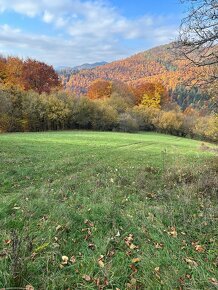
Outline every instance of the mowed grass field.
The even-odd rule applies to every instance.
[[[187,139],[153,133],[136,134],[76,131],[70,132],[18,133],[0,135],[0,288],[22,287],[28,289],[143,289],[216,289],[218,273],[217,242],[217,161],[215,145],[205,144],[201,142]]]

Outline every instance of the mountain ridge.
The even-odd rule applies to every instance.
[[[187,82],[194,83],[194,79],[207,75],[207,69],[203,68],[197,68],[193,66],[187,66],[187,61],[183,60],[177,59],[174,49],[173,43],[159,46],[138,53],[123,59],[119,60],[100,66],[90,69],[83,69],[73,73],[72,75],[61,75],[62,82],[65,88],[79,95],[86,93],[91,83],[97,79],[114,80],[118,80],[132,86],[136,86],[142,82],[160,82],[168,89],[175,89],[179,84],[183,84]]]

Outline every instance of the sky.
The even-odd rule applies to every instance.
[[[0,53],[4,55],[15,55],[24,58],[30,57],[47,63],[56,66],[73,66],[85,63],[92,63],[100,61],[110,61],[121,59],[131,55],[159,45],[168,43],[172,41],[176,38],[180,22],[184,15],[184,9],[179,0],[84,0],[0,0]]]

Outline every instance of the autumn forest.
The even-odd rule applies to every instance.
[[[133,132],[141,130],[162,132],[180,136],[185,136],[215,141],[217,137],[217,121],[213,114],[217,111],[216,84],[207,84],[207,77],[211,69],[196,68],[184,60],[178,60],[172,44],[152,49],[129,58],[100,66],[96,68],[70,72],[63,70],[57,72],[50,66],[32,59],[23,60],[16,57],[0,58],[0,83],[1,87],[0,94],[1,101],[0,128],[2,132],[55,130],[66,129],[85,129]],[[194,82],[203,75],[200,86]]]

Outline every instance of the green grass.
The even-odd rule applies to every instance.
[[[0,256],[0,288],[23,287],[30,284],[36,289],[178,289],[215,289],[217,273],[217,256],[216,245],[217,213],[215,193],[217,181],[212,165],[216,155],[211,151],[201,149],[201,142],[187,139],[153,133],[135,134],[75,131],[68,132],[26,133],[4,134],[0,135]],[[75,263],[62,264],[62,256],[75,257]],[[98,260],[102,254],[104,267],[100,267]],[[128,235],[133,235],[133,241],[130,237],[129,245],[125,242]],[[84,275],[90,276],[90,281],[84,280]],[[133,263],[133,258],[139,258],[139,262]],[[130,250],[131,244],[138,247]]]

